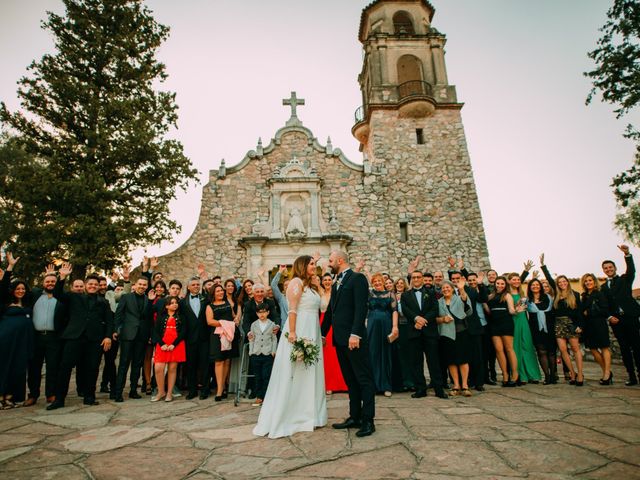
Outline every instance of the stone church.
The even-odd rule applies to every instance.
[[[204,187],[198,225],[189,239],[179,248],[161,259],[162,269],[181,279],[193,274],[196,263],[203,262],[211,272],[253,278],[260,267],[270,270],[279,264],[291,264],[297,255],[319,251],[325,259],[333,249],[346,250],[353,258],[363,257],[372,271],[387,271],[394,277],[405,273],[410,260],[421,254],[427,259],[421,264],[433,270],[445,267],[447,255],[460,254],[474,270],[490,267],[483,225],[461,118],[462,103],[458,101],[455,87],[448,82],[444,54],[446,37],[432,26],[435,9],[427,0],[375,0],[362,11],[358,35],[364,51],[362,70],[358,78],[362,94],[362,106],[356,110],[352,133],[359,142],[363,158],[362,164],[352,162],[328,140],[323,146],[298,117],[297,108],[305,102],[293,93],[283,103],[291,108],[291,117],[266,146],[261,141],[236,164],[211,170],[208,183]]]

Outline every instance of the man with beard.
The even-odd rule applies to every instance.
[[[25,408],[33,405],[39,400],[43,363],[46,362],[45,393],[47,403],[52,403],[55,399],[55,390],[62,345],[59,335],[63,327],[64,317],[64,309],[62,303],[55,298],[53,293],[57,278],[53,265],[49,265],[45,274],[42,288],[34,288],[31,295],[34,300],[33,313],[34,335],[34,351],[28,367],[28,379],[29,395],[24,404]]]

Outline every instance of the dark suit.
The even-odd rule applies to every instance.
[[[622,358],[630,379],[637,379],[640,374],[640,334],[639,327],[640,307],[632,295],[632,287],[635,276],[635,267],[632,256],[625,256],[626,271],[622,276],[617,275],[610,279],[610,287],[605,281],[602,288],[616,316],[619,320],[618,324],[611,326],[620,347]]]
[[[122,295],[116,308],[115,319],[115,326],[120,346],[120,358],[117,373],[115,397],[121,396],[125,386],[127,373],[131,365],[130,382],[130,391],[135,393],[144,361],[145,350],[150,341],[152,320],[152,306],[146,295],[138,295],[133,292]]]
[[[410,348],[413,361],[414,375],[414,381],[418,392],[426,391],[427,386],[424,374],[424,355],[426,359],[433,388],[439,393],[443,393],[443,378],[438,349],[438,340],[439,336],[436,319],[438,312],[438,303],[434,290],[422,287],[419,291],[421,296],[421,304],[419,304],[413,287],[401,295],[402,310],[410,327],[408,334]],[[427,324],[421,329],[416,329],[415,325],[417,316],[427,319]]]
[[[332,326],[333,328],[333,341],[342,373],[349,392],[350,417],[358,421],[372,421],[375,415],[375,388],[367,338],[367,331],[365,325],[368,307],[369,287],[366,277],[349,269],[345,273],[340,282],[340,287],[336,282],[333,286],[329,305],[326,311],[322,325],[322,335],[326,336]],[[360,337],[360,348],[351,350],[348,347],[350,335],[356,335]]]
[[[103,350],[100,343],[106,338],[111,338],[113,331],[113,316],[107,301],[98,295],[92,295],[63,292],[64,280],[59,280],[56,284],[53,295],[66,306],[68,317],[68,323],[62,332],[61,339],[65,340],[57,381],[56,396],[56,401],[64,403],[68,390],[71,372],[74,366],[82,364],[86,367],[83,371],[84,381],[84,400],[95,400],[95,387],[101,358]]]
[[[198,296],[200,300],[200,308],[198,312],[194,312],[189,302],[191,294],[190,293],[180,301],[180,314],[186,325],[186,348],[187,362],[186,360],[188,390],[190,395],[195,395],[198,390],[198,385],[201,385],[201,394],[208,395],[210,391],[209,372],[210,357],[209,352],[211,329],[207,324],[206,317],[206,308],[208,304],[206,296],[202,295]]]
[[[45,390],[45,396],[50,397],[56,395],[56,382],[61,359],[62,347],[62,342],[60,335],[65,326],[66,311],[62,302],[57,301],[54,312],[54,319],[53,330],[40,331],[34,330],[34,348],[33,355],[29,362],[28,371],[28,377],[29,397],[37,399],[40,394],[42,371],[43,363],[46,363]],[[44,290],[40,288],[34,288],[30,293],[33,307],[43,294]]]

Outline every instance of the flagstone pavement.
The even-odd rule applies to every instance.
[[[591,379],[582,388],[566,385],[529,385],[519,388],[487,387],[487,391],[468,398],[438,399],[432,396],[411,400],[409,393],[377,398],[376,433],[369,438],[356,438],[353,431],[335,430],[329,427],[276,440],[254,437],[251,432],[259,411],[244,399],[236,408],[231,400],[215,403],[213,399],[151,403],[148,398],[116,404],[99,395],[100,406],[84,407],[78,397],[69,396],[66,408],[47,413],[41,400],[35,407],[0,411],[0,479],[195,479],[239,479],[280,478],[296,479],[347,478],[370,479],[399,478],[430,479],[448,478],[502,479],[513,478],[546,479],[640,479],[640,387],[624,387],[624,369],[614,367],[614,386],[604,387]],[[347,395],[335,393],[328,402],[330,423],[343,419],[347,408]],[[598,366],[587,363],[587,379],[600,378]]]

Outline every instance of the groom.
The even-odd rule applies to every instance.
[[[375,388],[369,354],[365,321],[367,316],[369,284],[364,274],[354,272],[350,267],[347,254],[336,250],[330,254],[328,265],[336,276],[336,281],[332,288],[330,301],[322,325],[322,336],[326,336],[330,328],[333,327],[333,341],[342,373],[348,389],[349,397],[349,416],[344,422],[333,424],[335,429],[358,428],[356,436],[361,437],[368,436],[375,432],[374,420],[375,406]]]

